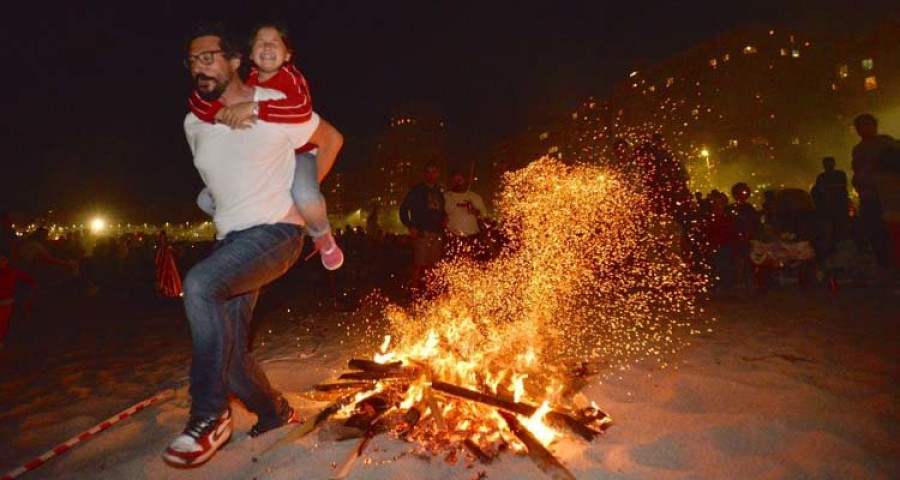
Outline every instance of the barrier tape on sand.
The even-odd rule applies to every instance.
[[[170,389],[161,392],[115,415],[48,451],[20,467],[13,470],[4,475],[0,480],[11,480],[16,478],[27,472],[35,469],[41,466],[50,459],[67,451],[77,444],[88,440],[100,432],[104,431],[114,424],[133,415],[138,412],[167,397],[173,395],[174,391]]]

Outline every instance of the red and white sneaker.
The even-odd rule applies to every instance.
[[[322,264],[326,269],[331,271],[339,269],[342,265],[344,261],[344,254],[336,242],[332,234],[329,232],[326,234],[314,239],[315,246],[321,257]]]
[[[200,466],[206,462],[230,439],[233,429],[233,424],[230,409],[218,417],[191,417],[184,430],[168,447],[163,455],[163,459],[172,466],[183,468],[191,468]]]

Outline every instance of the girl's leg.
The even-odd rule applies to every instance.
[[[296,168],[291,192],[293,199],[305,221],[308,233],[314,239],[331,232],[331,227],[327,215],[325,199],[321,193],[317,178],[318,174],[315,154],[310,153],[301,153],[296,156]]]
[[[325,199],[321,193],[318,182],[318,171],[316,161],[316,156],[310,153],[297,154],[295,173],[291,191],[293,199],[306,223],[307,231],[314,241],[316,247],[319,251],[323,265],[329,270],[336,270],[343,264],[344,256],[331,234],[331,227],[327,215]]]

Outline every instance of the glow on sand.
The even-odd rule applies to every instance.
[[[584,361],[600,363],[610,371],[639,359],[652,358],[664,369],[666,355],[681,347],[692,332],[690,321],[696,310],[693,299],[705,289],[701,277],[691,273],[676,248],[678,238],[669,219],[648,214],[647,201],[633,187],[593,165],[568,166],[546,157],[518,171],[507,174],[498,204],[507,244],[498,257],[485,264],[457,258],[440,264],[432,276],[432,295],[406,309],[394,306],[387,309],[391,337],[381,344],[376,362],[399,361],[428,372],[406,391],[405,407],[422,402],[431,382],[445,382],[526,402],[574,411],[591,405],[572,382],[571,367]],[[505,445],[518,452],[523,448],[493,408],[444,397],[435,420],[433,414],[417,428],[412,438],[427,449],[438,450],[468,438],[490,453]],[[520,420],[547,445],[558,436],[535,415]]]

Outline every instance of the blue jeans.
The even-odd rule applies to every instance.
[[[249,351],[250,323],[260,288],[284,274],[301,255],[303,234],[300,226],[279,223],[272,225],[262,225],[239,231],[231,232],[217,244],[213,253],[190,270],[184,281],[184,303],[192,334],[193,355],[190,373],[191,415],[207,417],[221,414],[228,406],[228,394],[232,393],[242,401],[248,409],[256,414],[263,425],[279,425],[288,405],[282,395],[271,387],[266,376]]]
[[[331,228],[327,215],[326,203],[319,186],[316,159],[314,154],[308,152],[296,155],[296,164],[294,178],[291,190],[291,195],[306,224],[307,231],[312,238],[318,238],[330,232]],[[215,202],[208,188],[204,188],[198,196],[197,203],[200,209],[212,217],[215,211]]]

